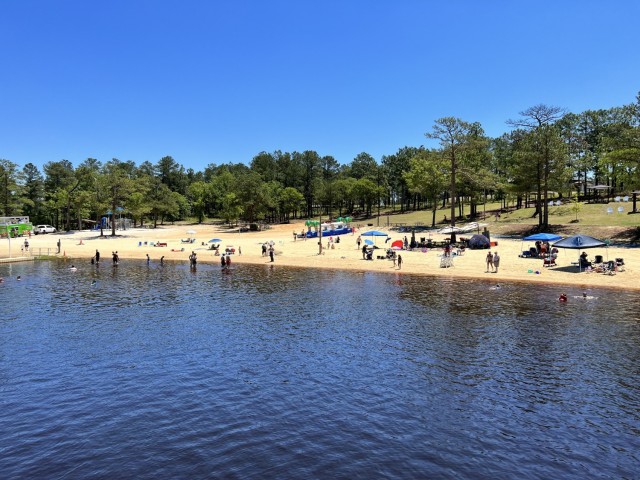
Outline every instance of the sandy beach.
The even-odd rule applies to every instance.
[[[581,272],[571,263],[577,261],[580,251],[565,249],[559,251],[556,267],[543,267],[543,260],[518,257],[534,243],[514,239],[492,238],[498,244],[490,250],[499,253],[501,260],[498,273],[486,273],[486,250],[468,250],[462,255],[452,257],[453,267],[441,268],[442,249],[437,248],[398,252],[403,260],[401,270],[390,260],[377,259],[393,241],[403,239],[406,234],[384,228],[374,228],[389,233],[391,240],[385,244],[385,237],[377,237],[373,261],[365,261],[356,243],[357,236],[375,227],[366,227],[356,230],[355,234],[341,235],[339,243],[334,243],[333,248],[326,248],[328,239],[322,239],[325,247],[320,256],[317,239],[294,239],[293,231],[300,233],[305,225],[300,222],[286,225],[278,225],[268,230],[256,232],[241,232],[213,225],[160,226],[154,229],[140,228],[118,231],[115,238],[107,230],[102,238],[99,231],[81,231],[66,233],[39,235],[28,238],[30,255],[47,255],[65,258],[79,268],[89,268],[91,259],[97,248],[101,255],[101,261],[111,262],[111,252],[117,251],[121,260],[132,259],[145,259],[148,254],[152,262],[158,262],[163,255],[166,261],[187,262],[192,251],[196,252],[199,264],[206,263],[219,264],[220,260],[209,248],[211,238],[222,238],[221,249],[234,248],[232,264],[271,264],[269,257],[262,256],[261,244],[274,241],[275,259],[272,265],[378,272],[397,275],[402,274],[422,275],[426,277],[469,278],[490,283],[517,282],[558,284],[569,289],[587,289],[593,287],[605,287],[640,290],[638,267],[640,260],[640,248],[615,246],[585,250],[592,261],[596,255],[602,255],[605,261],[624,258],[624,270],[612,275],[593,272]],[[22,250],[24,238],[11,239],[11,257],[27,256]],[[9,258],[9,242],[4,238],[0,243],[0,259]],[[432,234],[433,240],[444,240],[447,236]],[[181,243],[186,238],[195,238],[195,243]],[[57,253],[57,241],[60,240],[61,252]],[[191,229],[197,233],[187,234]],[[159,247],[158,243],[167,244]]]

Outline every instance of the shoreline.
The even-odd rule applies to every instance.
[[[392,261],[377,259],[391,243],[376,239],[378,249],[374,250],[374,260],[364,260],[356,244],[357,236],[370,228],[361,228],[353,234],[340,235],[340,243],[334,243],[334,248],[324,248],[323,255],[319,255],[317,239],[293,239],[292,231],[301,232],[304,227],[303,223],[283,225],[277,225],[268,230],[257,232],[232,232],[218,226],[208,225],[182,226],[167,226],[154,229],[138,228],[120,232],[114,237],[107,235],[101,237],[97,231],[79,231],[68,233],[39,235],[28,238],[30,254],[73,260],[77,267],[88,265],[96,249],[100,250],[102,262],[111,262],[111,252],[116,250],[121,259],[146,259],[147,253],[155,265],[163,255],[167,262],[187,262],[192,250],[198,255],[198,263],[219,265],[220,257],[208,248],[210,239],[218,237],[224,240],[220,244],[221,252],[227,247],[237,249],[232,258],[232,264],[277,265],[302,268],[419,275],[428,278],[462,278],[491,283],[520,283],[553,285],[584,290],[600,288],[640,291],[640,275],[637,267],[640,263],[640,248],[617,246],[587,250],[589,257],[601,255],[606,259],[624,258],[626,269],[613,275],[580,272],[570,263],[576,261],[579,254],[578,250],[560,250],[557,267],[543,267],[541,259],[530,259],[518,257],[530,244],[519,239],[496,237],[497,245],[489,250],[500,252],[501,262],[498,273],[486,273],[486,250],[467,250],[462,256],[453,256],[453,267],[440,268],[441,249],[436,248],[410,251],[398,250],[403,259],[402,269],[393,266]],[[273,263],[261,254],[262,242],[274,242],[275,259]],[[12,256],[23,256],[20,249],[25,238],[12,239]],[[410,235],[378,228],[388,233],[392,241]],[[3,240],[0,244],[0,258],[8,257],[7,241]],[[189,237],[187,230],[197,231],[191,237],[197,240],[193,243],[181,243],[181,239]],[[57,254],[57,241],[61,242],[61,253]],[[159,242],[166,243],[166,247],[151,246]],[[445,235],[439,235],[437,239],[444,239]],[[427,236],[423,233],[416,236]]]

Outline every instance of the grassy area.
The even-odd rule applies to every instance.
[[[576,221],[576,214],[571,204],[549,207],[549,232],[553,232],[563,235],[570,235],[576,233],[584,233],[600,238],[620,242],[640,242],[640,214],[628,214],[632,209],[632,202],[612,202],[608,204],[581,204]],[[533,216],[535,208],[526,208],[507,213],[502,213],[497,221],[493,214],[500,206],[497,202],[478,207],[480,212],[487,211],[487,218],[481,221],[488,224],[487,229],[496,234],[519,236],[534,231],[538,224],[538,218]],[[359,223],[371,223],[375,226],[385,227],[403,224],[408,226],[422,224],[430,227],[432,215],[431,211],[416,211],[404,213],[382,213],[378,222],[378,218],[374,217],[360,221]],[[445,226],[443,221],[445,214],[449,220],[450,208],[446,208],[437,210],[436,219],[438,228]],[[618,207],[623,207],[623,212],[618,214]],[[607,213],[610,207],[613,213]],[[458,224],[463,223],[458,220]]]
[[[600,238],[623,242],[640,242],[640,214],[628,214],[633,208],[632,202],[612,202],[608,204],[581,204],[577,217],[571,203],[549,207],[549,231],[564,235],[570,235],[576,233],[585,233]],[[498,201],[478,206],[478,213],[486,213],[486,218],[478,221],[488,224],[487,228],[494,234],[518,236],[534,231],[538,224],[538,218],[533,216],[534,208],[525,208],[507,213],[501,213],[497,221],[494,213],[502,207]],[[431,226],[432,214],[430,210],[414,211],[403,213],[382,210],[379,219],[376,215],[366,219],[359,218],[353,223],[360,224],[372,224],[376,227],[403,225],[409,226],[418,225]],[[449,206],[436,210],[436,229],[449,224],[450,214]],[[195,225],[195,218],[184,222],[177,222],[176,225]],[[208,224],[221,221],[218,219],[205,219],[204,223]],[[469,215],[469,205],[465,205],[464,214]],[[622,207],[623,212],[618,214],[618,207]],[[612,213],[608,213],[608,208],[612,208]],[[465,223],[458,220],[458,224]]]
[[[576,219],[576,214],[573,210],[571,204],[549,207],[549,224],[572,224],[606,226],[633,227],[640,226],[640,214],[628,214],[632,209],[632,202],[618,202],[620,203],[598,204],[580,204],[580,209],[577,215],[578,222]],[[534,209],[528,208],[501,215],[500,221],[505,222],[537,224],[537,217],[532,218]],[[622,213],[617,212],[619,207],[623,209]],[[608,209],[611,209],[613,213],[608,213]]]

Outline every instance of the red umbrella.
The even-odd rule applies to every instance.
[[[393,242],[391,246],[393,247],[397,247],[401,249],[403,248],[403,241],[401,240],[397,240]]]

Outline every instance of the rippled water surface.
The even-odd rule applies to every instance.
[[[364,478],[638,478],[640,459],[640,312],[637,292],[592,291],[590,300],[571,297],[583,292],[569,290],[570,302],[557,303],[558,288],[504,285],[497,291],[485,282],[440,280],[419,277],[236,265],[230,274],[205,264],[192,273],[185,265],[160,266],[127,261],[115,270],[106,264],[96,270],[87,265],[73,274],[64,264],[41,262],[0,266],[3,312],[0,321],[0,478]]]

